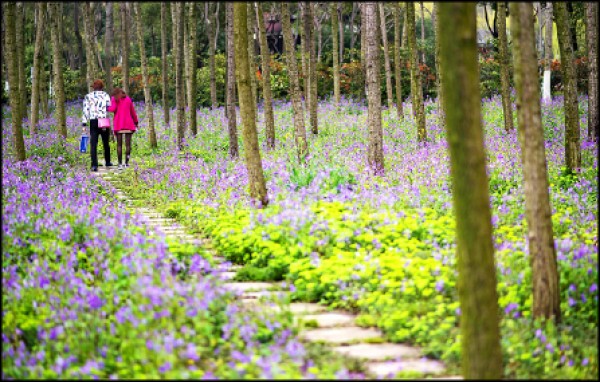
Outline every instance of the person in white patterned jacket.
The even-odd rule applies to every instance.
[[[98,118],[108,118],[107,108],[111,105],[110,97],[103,89],[104,85],[102,80],[97,79],[92,83],[93,91],[89,93],[84,97],[83,104],[83,111],[82,124],[84,133],[89,120],[90,136],[91,170],[98,171],[98,160],[97,156],[98,136],[101,135],[104,151],[105,163],[107,167],[112,166],[110,159],[110,148],[109,144],[110,130],[110,126],[107,128],[99,128],[98,123]]]

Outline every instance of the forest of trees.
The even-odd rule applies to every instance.
[[[359,100],[367,106],[367,149],[364,157],[369,173],[384,180],[394,168],[387,165],[383,134],[390,121],[413,120],[419,148],[435,140],[427,120],[434,109],[448,142],[457,246],[458,293],[461,307],[462,367],[463,378],[501,378],[502,366],[490,200],[482,119],[482,98],[501,97],[502,123],[507,136],[517,129],[523,177],[528,253],[531,258],[533,317],[561,321],[559,272],[553,234],[548,171],[542,121],[542,105],[560,94],[564,108],[564,173],[577,177],[582,170],[582,141],[596,142],[599,133],[597,47],[598,4],[592,2],[516,3],[493,2],[459,3],[296,2],[235,2],[231,3],[161,2],[89,2],[77,3],[3,2],[2,75],[5,80],[1,103],[10,105],[14,154],[20,162],[27,158],[25,138],[36,135],[41,120],[54,113],[60,138],[68,140],[66,104],[82,99],[95,78],[104,80],[108,92],[119,86],[136,101],[145,104],[146,139],[153,150],[161,146],[160,126],[175,126],[177,147],[184,152],[186,139],[199,135],[197,108],[223,109],[228,139],[228,154],[231,161],[243,155],[248,175],[248,193],[258,209],[270,204],[263,157],[278,146],[274,101],[291,100],[291,131],[297,164],[305,167],[313,158],[312,138],[324,133],[319,101],[330,98],[338,110],[345,99]],[[587,95],[587,135],[581,136],[580,97]],[[154,109],[161,104],[165,117],[156,117]],[[259,144],[259,135],[265,135],[266,147]],[[483,12],[485,23],[478,22],[478,12]],[[273,48],[281,39],[283,52]]]

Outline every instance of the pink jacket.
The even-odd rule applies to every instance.
[[[116,132],[122,130],[130,130],[135,131],[138,122],[138,118],[134,108],[132,100],[127,96],[117,101],[116,101],[114,97],[111,97],[111,105],[106,109],[110,112],[114,112],[113,129]]]

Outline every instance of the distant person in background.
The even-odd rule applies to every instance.
[[[103,81],[98,79],[94,81],[92,85],[93,91],[89,93],[84,97],[83,104],[83,111],[82,124],[84,132],[89,120],[90,135],[91,171],[98,171],[98,160],[97,155],[98,135],[102,137],[104,151],[105,163],[107,167],[113,165],[110,161],[110,148],[109,144],[110,130],[110,125],[106,128],[99,128],[98,119],[108,118],[107,108],[111,105],[111,101],[109,95],[102,90],[104,86]]]
[[[131,142],[133,133],[137,130],[138,124],[138,118],[132,101],[121,88],[115,88],[112,94],[111,105],[107,110],[114,113],[113,127],[117,140],[118,169],[123,169],[122,160],[122,153],[123,139],[125,139],[126,144],[125,163],[125,167],[129,167],[129,162],[131,151]]]

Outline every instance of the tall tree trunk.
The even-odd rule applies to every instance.
[[[411,71],[411,93],[413,113],[417,126],[418,140],[419,142],[423,142],[427,140],[424,109],[422,94],[421,75],[419,67],[417,46],[416,42],[415,21],[415,10],[414,3],[408,2],[406,4],[406,19],[408,38],[408,42],[411,58],[410,73]]]
[[[423,48],[419,49],[421,54],[421,62],[426,65],[426,60],[424,48],[425,44],[425,37],[424,16],[424,6],[422,1],[420,1],[420,17],[421,37],[421,41],[422,47]]]
[[[407,33],[408,24],[406,21],[406,8],[405,11],[405,20],[403,24],[402,37],[401,46],[402,48],[406,48],[408,44],[408,31]]]
[[[565,165],[568,172],[578,171],[581,166],[580,133],[578,103],[576,77],[574,63],[574,56],[571,43],[569,15],[567,11],[567,7],[565,2],[554,2],[554,10],[561,60],[561,71],[563,80],[565,119]]]
[[[175,63],[176,73],[176,98],[177,120],[177,145],[179,150],[183,150],[183,143],[185,127],[185,113],[184,106],[185,102],[184,87],[184,75],[183,71],[184,67],[184,38],[183,31],[184,9],[182,3],[172,3],[171,5],[172,9],[175,8],[175,19],[172,27],[177,30],[176,36],[177,40],[176,59]]]
[[[305,108],[309,110],[310,88],[309,63],[308,62],[309,53],[307,44],[305,15],[306,13],[304,2],[299,2],[298,5],[300,12],[300,17],[298,21],[298,28],[300,32],[300,36],[301,46],[300,50],[301,54],[301,68],[304,97]]]
[[[531,3],[511,3],[510,12],[512,17],[511,28],[514,49],[515,81],[517,93],[517,108],[518,128],[524,179],[526,218],[527,216],[529,255],[531,259],[533,280],[533,317],[538,318],[554,318],[560,322],[560,288],[553,234],[548,180],[538,83],[538,73],[534,26],[532,16],[533,11]],[[497,15],[501,22],[502,14]],[[499,31],[503,30],[499,22]]]
[[[80,75],[82,79],[85,78],[87,79],[86,68],[83,64],[84,52],[84,46],[82,37],[80,32],[79,25],[79,3],[73,3],[74,9],[73,14],[74,28],[74,32],[77,42],[78,55],[77,56],[76,66],[80,69]]]
[[[162,74],[162,104],[164,112],[164,122],[167,127],[170,123],[170,108],[168,100],[168,96],[167,87],[169,86],[168,75],[167,47],[167,33],[166,28],[167,19],[166,2],[161,2],[161,46]]]
[[[313,15],[314,3],[308,2],[304,3],[305,16],[304,20],[306,48],[308,67],[309,90],[308,105],[311,130],[314,135],[318,135],[317,97],[316,62],[314,30]]]
[[[141,2],[135,2],[133,3],[136,22],[136,31],[141,61],[143,86],[144,92],[146,116],[148,119],[148,135],[149,143],[151,148],[157,148],[157,139],[154,124],[154,120],[152,98],[150,90],[148,67],[147,58],[143,35],[143,30],[141,10]]]
[[[93,3],[91,7],[91,16],[93,21],[93,25],[91,29],[93,33],[93,42],[94,40],[93,47],[94,55],[97,59],[97,74],[100,78],[100,73],[104,71],[104,67],[103,63],[98,46],[99,46],[98,41],[98,36],[96,32],[96,25],[102,23],[98,18],[97,20],[95,9],[100,7],[100,4]],[[62,41],[62,37],[64,33],[61,33],[61,46],[64,46]],[[64,30],[64,23],[61,22],[60,26],[63,26],[63,32]],[[61,1],[61,15],[62,13],[62,8],[63,4]],[[98,17],[101,17],[100,13],[98,13]]]
[[[296,60],[294,42],[290,22],[289,3],[285,2],[281,4],[281,14],[282,26],[288,71],[290,82],[290,93],[292,101],[296,144],[297,148],[297,155],[300,163],[305,162],[308,155],[308,150],[302,103],[300,97],[300,89],[298,77],[298,69]]]
[[[121,36],[123,57],[122,58],[122,77],[123,89],[126,94],[129,95],[129,47],[130,43],[129,38],[129,30],[130,24],[128,21],[128,2],[120,3],[121,23]]]
[[[185,84],[184,88],[185,98],[185,108],[189,113],[189,109],[191,94],[189,91],[191,78],[191,72],[189,68],[189,26],[188,19],[187,2],[183,2],[184,12],[184,18],[181,22],[183,23],[184,35],[184,72]]]
[[[52,45],[53,67],[53,82],[55,103],[57,115],[57,120],[58,130],[61,136],[66,140],[67,138],[66,117],[65,110],[65,97],[63,76],[62,53],[61,55],[62,49],[59,38],[60,28],[59,24],[61,17],[58,3],[50,3],[48,7],[49,9],[50,28]]]
[[[109,94],[111,94],[113,86],[112,75],[112,61],[111,48],[113,37],[113,2],[106,2],[105,6],[106,12],[106,28],[104,49],[105,57],[105,63],[104,65],[106,73],[106,88]]]
[[[442,81],[442,75],[440,67],[440,41],[439,18],[437,17],[439,10],[439,3],[434,1],[433,5],[432,20],[434,26],[435,34],[435,53],[434,57],[435,61],[436,77],[437,97],[438,111],[438,120],[440,125],[443,126],[445,125],[445,119],[443,107],[443,92],[441,83]]]
[[[368,159],[369,166],[375,175],[383,176],[385,172],[383,150],[383,135],[381,121],[381,101],[380,78],[380,67],[379,52],[380,46],[378,32],[377,3],[373,2],[365,2],[362,6],[363,20],[365,23],[366,39],[366,79],[368,90],[368,116],[369,136]]]
[[[256,76],[255,48],[255,42],[254,38],[253,38],[255,34],[253,26],[253,16],[254,12],[252,10],[251,2],[247,2],[247,11],[246,13],[248,18],[247,22],[248,43],[247,47],[248,53],[248,61],[250,69],[251,74],[250,79],[252,99],[252,104],[255,111],[254,116],[257,117],[257,108],[258,88]]]
[[[229,140],[229,154],[231,158],[235,158],[239,156],[238,139],[237,133],[236,118],[235,93],[236,81],[235,73],[236,73],[235,57],[234,52],[235,48],[234,33],[234,16],[233,12],[234,2],[226,2],[226,22],[227,54],[227,77],[226,100]],[[260,7],[260,3],[256,4]]]
[[[380,24],[381,31],[380,31],[383,42],[384,50],[384,59],[386,82],[386,90],[388,107],[390,114],[393,106],[393,99],[392,76],[391,67],[389,53],[389,48],[388,44],[386,23],[385,14],[384,3],[378,3],[379,8]]]
[[[86,57],[86,90],[90,90],[93,82],[97,77],[96,59],[94,47],[94,25],[92,11],[90,2],[85,2],[83,12],[84,20],[83,24],[84,28]]]
[[[338,36],[339,42],[339,58],[338,62],[340,67],[344,61],[344,36],[345,38],[344,28],[343,7],[341,2],[337,2],[338,31],[339,30]],[[353,28],[355,3],[353,3],[353,10],[350,21],[351,28]],[[354,36],[354,33],[351,34]]]
[[[340,52],[341,50],[339,44],[338,32],[339,27],[338,14],[338,3],[331,3],[330,7],[331,15],[331,24],[332,42],[333,64],[334,95],[334,100],[336,108],[339,108],[341,96],[340,89],[340,70],[339,66],[340,58]]]
[[[44,33],[46,27],[45,23],[47,4],[44,2],[36,2],[35,4],[37,25],[36,26],[36,33],[34,53],[33,64],[32,93],[31,102],[30,131],[30,136],[35,135],[39,118],[40,90],[40,85],[42,65],[43,57],[42,58]]]
[[[212,45],[213,35],[213,20],[211,16],[210,7],[210,3],[205,3],[205,18],[207,34],[209,42],[209,53],[210,85],[211,107],[214,110],[217,106],[217,100],[215,62],[215,51],[213,43]]]
[[[26,160],[26,154],[21,120],[18,113],[20,107],[18,70],[18,62],[16,40],[16,28],[15,24],[16,14],[16,3],[12,2],[2,3],[5,29],[4,44],[4,57],[9,85],[9,98],[11,110],[11,120],[14,149],[17,162]]]
[[[192,135],[196,137],[197,131],[197,121],[196,114],[197,104],[196,100],[197,84],[196,70],[197,64],[196,53],[197,41],[196,34],[197,36],[196,17],[196,2],[189,2],[188,5],[189,9],[188,28],[189,37],[188,68],[189,72],[188,93],[189,119],[189,127]]]
[[[264,17],[262,8],[262,4],[258,2],[254,2],[256,14],[260,46],[262,69],[262,79],[264,103],[263,107],[265,116],[265,131],[267,146],[267,148],[272,149],[275,147],[275,139],[274,116],[272,101],[272,93],[270,81],[270,54],[264,26]]]
[[[401,66],[402,64],[400,52],[401,38],[401,31],[400,26],[402,14],[401,13],[402,11],[399,3],[394,3],[394,28],[395,32],[394,39],[394,54],[395,76],[396,93],[397,115],[399,120],[403,120],[403,101],[402,97],[401,74]]]
[[[598,38],[598,34],[597,30],[598,26],[598,4],[590,2],[585,3],[587,24],[586,29],[586,39],[588,54],[589,69],[588,80],[588,139],[595,142],[600,134],[600,126],[598,104]]]
[[[364,17],[363,4],[364,3],[360,3],[361,21],[361,26],[360,30],[361,38],[361,47],[360,54],[361,70],[363,85],[364,93],[365,98],[368,96],[366,76],[366,22]]]
[[[476,42],[476,20],[475,3],[449,3],[439,4],[441,69],[443,73],[443,87],[447,137],[449,146],[454,212],[456,219],[458,290],[461,312],[460,322],[462,354],[462,376],[466,379],[500,379],[503,373],[499,326],[499,313],[489,197],[489,187],[486,172],[486,159],[481,121],[478,57]]]
[[[177,52],[178,42],[177,35],[178,27],[176,23],[177,23],[177,7],[172,3],[170,3],[171,16],[172,22],[172,45],[173,61],[175,61],[175,57],[177,56]]]
[[[49,92],[49,83],[52,79],[48,77],[49,73],[46,69],[47,63],[49,59],[48,49],[47,45],[44,45],[41,60],[40,85],[40,109],[41,113],[44,118],[49,116],[48,100]],[[49,16],[47,14],[47,24],[50,24]]]
[[[352,6],[352,11],[349,23],[351,35],[349,60],[352,61],[356,58],[354,50],[357,38],[355,30],[355,24],[354,22],[356,15],[360,10],[360,4],[353,1]],[[343,15],[340,11],[340,16],[341,24],[343,24]],[[340,33],[341,38],[345,34]],[[343,54],[340,56],[342,57],[341,61],[343,61]]]
[[[242,118],[243,129],[242,129],[245,157],[248,174],[248,180],[251,199],[260,207],[268,205],[268,198],[262,165],[261,157],[258,142],[258,136],[256,126],[255,110],[251,101],[251,89],[250,78],[252,74],[250,70],[249,63],[248,51],[247,47],[249,43],[247,22],[248,18],[247,12],[248,6],[244,3],[236,2],[234,5],[234,30],[236,65],[236,76],[239,93],[240,111]]]
[[[553,58],[552,46],[553,42],[553,29],[552,6],[552,2],[546,2],[545,12],[545,20],[544,59],[545,63],[544,67],[543,84],[543,100],[547,102],[552,100],[551,91],[551,62]]]
[[[505,130],[508,132],[514,129],[512,107],[512,102],[510,96],[509,61],[509,56],[506,29],[506,2],[497,2],[498,35],[499,43],[499,52],[501,89],[501,93],[503,109],[503,113]]]
[[[23,2],[17,2],[15,23],[16,35],[16,44],[18,64],[18,72],[19,88],[18,86],[20,102],[19,118],[22,119],[27,115],[27,93],[25,73],[25,56],[24,33],[24,6]]]

